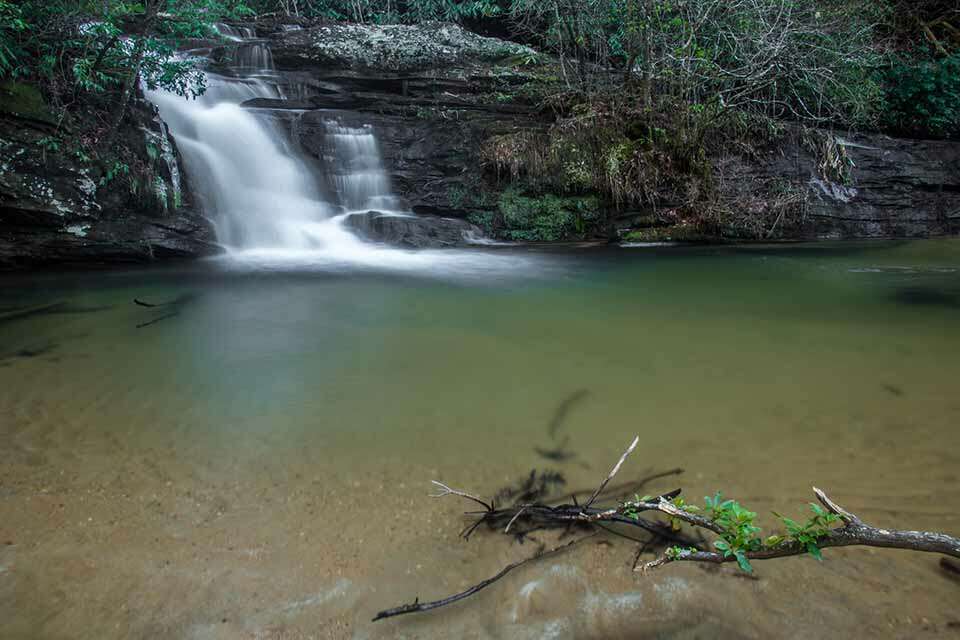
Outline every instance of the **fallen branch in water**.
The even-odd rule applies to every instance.
[[[606,477],[583,505],[577,504],[576,493],[572,495],[573,504],[552,505],[534,501],[497,508],[496,500],[486,501],[477,496],[434,481],[442,490],[436,497],[455,495],[472,501],[484,507],[484,511],[465,514],[477,518],[460,533],[466,539],[482,524],[515,536],[521,541],[532,532],[540,529],[584,527],[598,534],[597,529],[625,537],[642,545],[634,561],[634,569],[644,572],[677,561],[718,563],[735,562],[747,573],[752,573],[751,560],[762,560],[809,554],[820,559],[822,549],[843,546],[866,546],[938,553],[960,558],[960,539],[943,533],[881,529],[864,523],[859,517],[841,507],[818,488],[812,489],[822,506],[810,503],[814,516],[801,524],[775,513],[786,526],[787,534],[759,538],[760,528],[753,524],[756,513],[749,511],[733,500],[723,500],[720,494],[705,498],[705,508],[686,503],[679,489],[653,497],[647,496],[621,500],[617,506],[593,507],[595,503],[612,493],[608,486],[639,442],[638,436],[631,443]],[[373,621],[404,614],[427,611],[460,601],[496,582],[513,570],[536,559],[563,551],[585,538],[543,552],[543,547],[533,556],[507,566],[495,575],[453,596],[426,603],[415,602],[376,613]],[[653,542],[674,542],[655,560],[638,567],[640,556]],[[718,537],[709,548],[702,537],[695,539],[680,531],[680,522]],[[611,529],[608,525],[622,525],[640,528],[650,534],[649,539],[641,540]],[[657,473],[625,486],[637,491],[645,482],[682,472],[677,469],[666,472]],[[658,511],[668,517],[668,522],[646,519],[639,514]],[[941,567],[948,572],[960,571],[956,563],[942,558]],[[526,481],[525,486],[535,486],[536,472]]]

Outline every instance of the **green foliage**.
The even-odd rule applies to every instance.
[[[787,536],[773,535],[762,540],[760,536],[761,528],[755,524],[757,514],[747,509],[735,500],[725,499],[718,491],[714,496],[705,496],[703,508],[687,503],[679,496],[671,500],[672,506],[691,514],[701,514],[719,527],[718,538],[714,543],[715,548],[726,558],[734,558],[741,570],[750,574],[753,570],[747,554],[775,547],[789,540],[802,546],[814,559],[823,560],[818,541],[829,533],[832,526],[841,520],[838,516],[828,512],[816,504],[810,504],[813,515],[805,522],[800,523],[775,513],[783,522],[787,530]],[[653,499],[651,496],[637,497],[633,503],[623,503],[622,512],[626,517],[639,518],[639,503],[646,503]],[[680,547],[671,547],[666,550],[667,557],[674,560],[679,559],[686,553],[696,552],[696,549],[684,549]],[[674,528],[679,528],[681,519],[671,515],[671,523]]]
[[[713,184],[713,168],[707,154],[708,145],[722,145],[727,137],[723,122],[712,109],[664,101],[662,110],[647,110],[640,105],[634,92],[626,92],[603,100],[596,97],[573,106],[571,116],[561,119],[547,132],[524,131],[492,137],[482,151],[484,160],[497,169],[498,175],[508,174],[514,182],[521,178],[545,191],[575,193],[597,193],[605,195],[616,205],[656,205],[665,200],[684,202],[706,201]]]
[[[106,97],[110,102],[120,96],[124,102],[138,78],[152,88],[162,88],[190,97],[204,92],[203,76],[192,60],[173,56],[183,39],[208,36],[215,21],[249,14],[250,10],[242,2],[231,0],[144,0],[137,2],[122,0],[24,0],[14,5],[7,0],[0,0],[0,76],[9,74],[30,79],[42,87],[51,105],[62,112],[84,102],[77,99],[85,97]],[[124,105],[117,110],[122,114]]]
[[[655,226],[631,230],[623,235],[621,239],[626,242],[637,243],[682,242],[703,242],[712,239],[694,224],[680,222],[682,223],[663,226]]]
[[[888,111],[886,117],[888,124],[898,131],[911,135],[931,135],[935,137],[960,137],[960,53],[945,58],[921,61],[899,61],[892,65],[886,76],[886,102]]]
[[[598,200],[593,197],[565,197],[549,194],[533,197],[522,195],[518,189],[509,189],[500,196],[498,208],[503,229],[501,234],[508,239],[520,241],[554,241],[583,236],[601,217]]]
[[[403,22],[414,23],[437,20],[457,22],[467,19],[497,16],[502,10],[498,0],[409,0],[405,2],[394,0],[301,0],[295,3],[288,0],[253,0],[249,3],[257,13],[279,12],[285,14],[378,24]]]
[[[110,166],[104,176],[99,181],[99,185],[102,186],[107,185],[120,176],[128,176],[130,173],[130,167],[127,163],[117,160]]]
[[[56,153],[61,149],[62,142],[58,136],[44,136],[37,141],[38,146],[42,149],[42,157],[45,163],[47,152]]]
[[[831,526],[840,520],[839,516],[827,512],[819,505],[810,502],[811,511],[814,515],[802,524],[784,516],[775,513],[783,522],[791,539],[805,547],[810,555],[818,560],[822,560],[821,552],[817,544],[817,540],[828,533]],[[778,544],[783,540],[776,536],[767,539],[768,544]]]
[[[9,74],[17,67],[17,57],[22,54],[17,42],[19,35],[30,27],[23,16],[20,6],[6,0],[0,0],[0,79]]]
[[[762,542],[757,535],[762,530],[753,523],[757,514],[744,508],[735,500],[723,500],[721,492],[717,492],[714,497],[706,496],[704,500],[707,514],[713,522],[723,528],[724,532],[719,540],[713,544],[725,557],[734,557],[742,570],[748,573],[752,573],[752,567],[746,556],[747,552],[756,551],[761,548]]]
[[[565,65],[566,76],[591,89],[608,80],[594,72],[588,63],[623,66],[626,81],[640,83],[648,107],[664,94],[691,104],[712,104],[793,119],[838,121],[850,124],[871,122],[880,89],[871,71],[881,62],[873,42],[875,15],[868,0],[752,0],[748,2],[710,0],[512,0],[512,15],[528,34],[573,64]]]

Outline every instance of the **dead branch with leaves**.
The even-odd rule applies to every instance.
[[[638,435],[631,443],[596,489],[568,493],[569,502],[554,504],[542,499],[554,477],[533,472],[518,490],[506,493],[509,504],[498,507],[497,499],[486,500],[474,494],[433,481],[440,491],[431,497],[455,496],[480,505],[484,510],[467,512],[470,522],[460,535],[467,540],[481,525],[500,531],[522,542],[538,530],[562,528],[568,532],[583,532],[573,540],[549,549],[541,543],[531,556],[508,565],[496,574],[459,593],[434,601],[422,602],[417,597],[414,602],[377,612],[374,621],[406,614],[428,611],[460,601],[495,583],[515,569],[545,557],[562,553],[588,538],[605,533],[613,534],[633,540],[640,546],[633,569],[644,573],[674,562],[737,563],[745,572],[752,572],[751,561],[810,554],[818,558],[822,549],[846,546],[865,546],[935,553],[960,559],[960,539],[944,533],[877,528],[839,505],[822,490],[812,488],[819,504],[810,503],[814,515],[803,524],[781,516],[788,532],[760,539],[760,528],[753,524],[756,515],[734,500],[723,500],[720,494],[706,498],[704,507],[686,503],[678,489],[655,496],[635,495],[646,485],[655,480],[680,474],[680,469],[650,474],[634,482],[611,487],[610,483],[640,442]],[[654,543],[664,548],[655,560],[640,565],[636,560]],[[941,564],[945,571],[955,571],[957,564],[944,558]],[[633,498],[622,498],[609,506],[594,506],[633,493]],[[666,515],[666,521],[649,518],[650,513]],[[643,537],[635,537],[618,529],[640,533]],[[703,531],[713,535],[713,542],[704,539]],[[578,496],[588,496],[585,502],[579,503]],[[684,532],[681,522],[694,532]]]

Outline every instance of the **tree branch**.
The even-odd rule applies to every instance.
[[[960,559],[960,539],[943,533],[881,529],[866,524],[857,516],[840,507],[822,491],[814,487],[814,491],[819,501],[832,513],[840,517],[845,525],[817,538],[816,545],[819,549],[848,546],[865,546],[900,549],[949,555]],[[732,555],[726,556],[718,552],[675,548],[646,564],[640,569],[646,571],[676,561],[688,561],[718,563],[731,562],[738,560]],[[806,545],[792,540],[787,540],[775,545],[764,545],[761,549],[744,553],[748,560],[765,560],[806,554],[809,550]],[[697,527],[706,528],[718,534],[723,532],[714,522],[678,509],[674,506],[664,507],[661,500],[660,510]]]

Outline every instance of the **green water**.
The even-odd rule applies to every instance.
[[[440,596],[514,558],[509,541],[490,535],[469,548],[456,540],[459,506],[425,499],[431,477],[487,494],[535,466],[559,468],[578,487],[600,480],[634,433],[642,436],[633,471],[682,465],[693,497],[720,488],[758,506],[801,509],[815,481],[877,523],[960,532],[959,505],[960,242],[795,245],[782,247],[541,251],[503,250],[421,263],[401,271],[238,267],[220,262],[125,272],[45,273],[0,278],[0,367],[0,537],[16,543],[0,549],[0,613],[12,637],[106,637],[269,637],[275,627],[292,637],[444,637],[462,627],[481,637],[545,637],[551,623],[562,637],[604,637],[577,625],[571,611],[517,615],[515,599],[536,572],[458,609],[421,620],[368,624],[372,612],[419,596]],[[926,591],[892,600],[905,611],[897,624],[917,610],[945,626],[957,587],[934,582]],[[763,633],[780,615],[762,609],[731,625],[740,638]],[[881,589],[858,600],[838,586],[822,602],[850,596],[853,621],[886,600]],[[876,575],[887,562],[843,550],[858,575]],[[123,547],[123,562],[85,571],[64,569]],[[541,459],[533,448],[552,448],[565,438],[576,457],[561,463]],[[559,404],[578,391],[581,395],[552,439],[547,428]],[[190,294],[174,316],[137,328],[172,311],[133,305],[133,298],[160,304]],[[901,575],[925,583],[922,561],[897,556]],[[629,597],[630,572],[609,578],[605,593]],[[769,569],[785,585],[814,579],[820,568],[804,564],[800,579]],[[44,313],[12,318],[11,309],[62,301]],[[236,559],[223,549],[268,549],[251,567],[251,553]],[[600,564],[630,565],[627,546]],[[473,626],[489,610],[500,611],[499,624]],[[118,613],[132,597],[148,614]],[[584,575],[596,568],[583,558],[569,560]],[[572,588],[573,612],[591,598]],[[608,638],[619,635],[616,621],[606,621]],[[181,568],[163,570],[163,556]],[[658,579],[678,580],[670,567]]]

